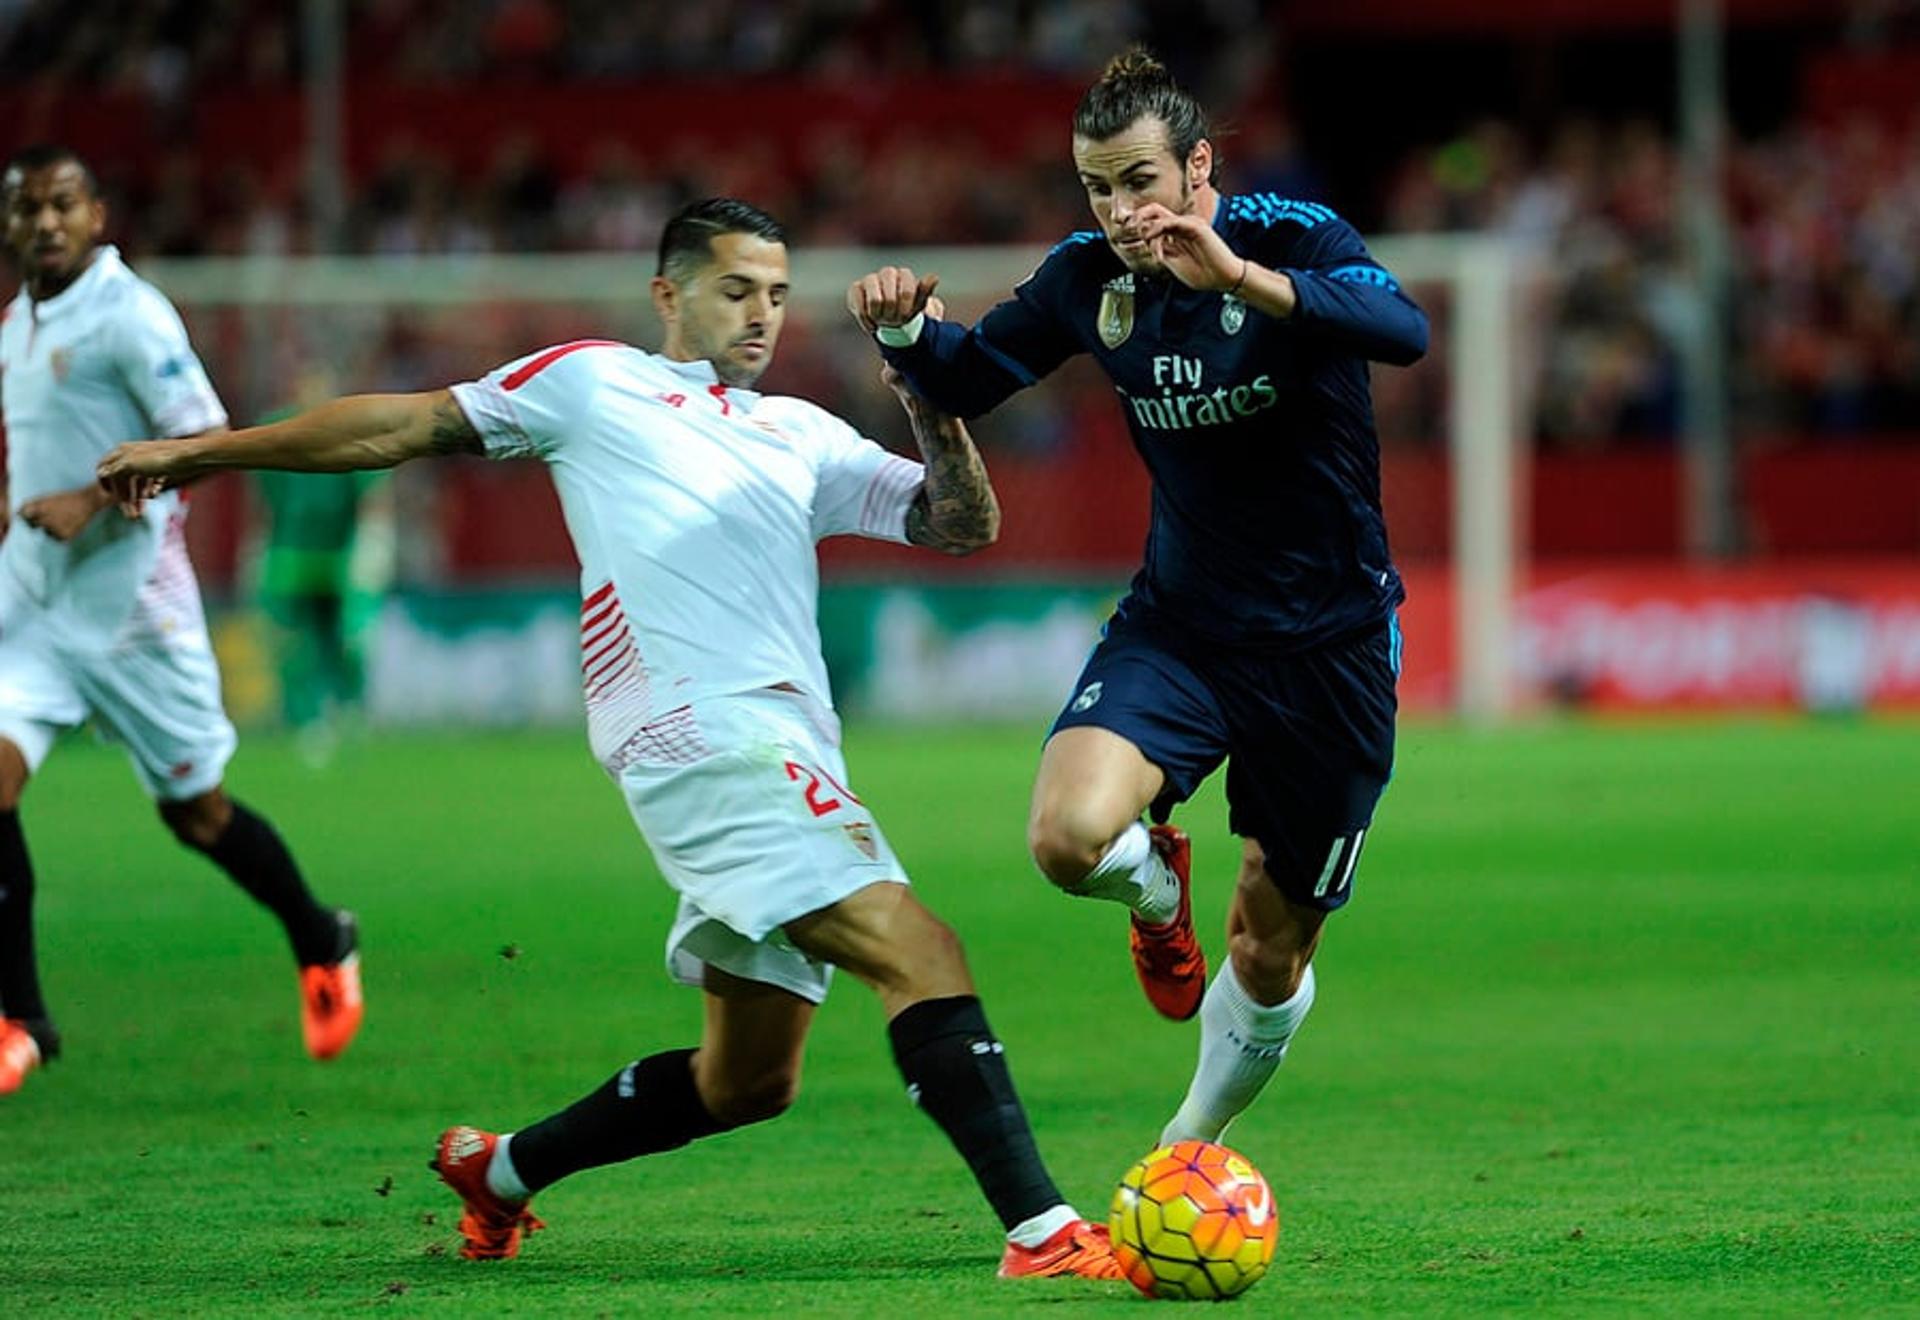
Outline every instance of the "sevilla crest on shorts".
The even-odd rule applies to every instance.
[[[850,842],[870,861],[877,860],[877,848],[871,823],[855,821],[842,826]]]

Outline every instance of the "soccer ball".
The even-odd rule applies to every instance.
[[[1265,1274],[1274,1252],[1279,1226],[1277,1209],[1267,1182],[1246,1158],[1220,1145],[1187,1139],[1150,1152],[1124,1174],[1113,1198],[1109,1222],[1114,1254],[1127,1279],[1147,1296],[1183,1300],[1222,1300],[1242,1294]]]

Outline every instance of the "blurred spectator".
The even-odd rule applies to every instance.
[[[1798,124],[1766,139],[1731,143],[1728,178],[1734,266],[1734,394],[1736,427],[1745,433],[1883,434],[1920,427],[1920,130],[1898,135],[1861,118],[1824,129]],[[1677,287],[1683,273],[1676,229],[1676,147],[1645,121],[1606,126],[1575,120],[1554,131],[1539,158],[1529,158],[1510,129],[1489,123],[1414,156],[1397,173],[1387,204],[1388,230],[1476,229],[1504,232],[1541,257],[1546,287],[1537,429],[1546,444],[1579,446],[1625,439],[1669,439],[1676,424]],[[1383,431],[1436,435],[1424,418],[1383,414]]]

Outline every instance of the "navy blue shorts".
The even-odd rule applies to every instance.
[[[1160,822],[1225,760],[1231,830],[1261,844],[1269,874],[1288,901],[1330,912],[1347,902],[1373,810],[1391,775],[1401,642],[1397,621],[1391,616],[1374,629],[1300,652],[1279,654],[1207,648],[1176,635],[1166,624],[1128,611],[1111,618],[1053,729],[1101,727],[1128,739],[1165,774],[1165,787],[1151,809]]]

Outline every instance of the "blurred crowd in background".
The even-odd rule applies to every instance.
[[[1509,126],[1490,122],[1405,160],[1390,182],[1383,227],[1388,233],[1469,229],[1503,232],[1526,246],[1550,275],[1553,305],[1543,343],[1537,433],[1546,446],[1584,447],[1611,440],[1669,436],[1676,427],[1677,386],[1673,353],[1683,316],[1676,146],[1650,121],[1607,124],[1583,120],[1560,124],[1536,147]],[[1733,241],[1733,402],[1736,426],[1835,437],[1920,429],[1920,134],[1889,132],[1867,117],[1834,127],[1799,123],[1766,137],[1730,145],[1727,197]]]
[[[893,70],[999,67],[1080,71],[1092,57],[1144,32],[1176,64],[1215,58],[1224,35],[1247,30],[1275,6],[1258,0],[1024,0],[919,0],[907,5],[875,0],[712,0],[699,4],[593,0],[351,0],[347,58],[359,75],[431,84],[470,78],[623,79],[725,70],[743,76],[777,72],[854,78],[877,67]],[[165,99],[206,78],[270,85],[294,75],[303,38],[301,6],[246,0],[95,0],[81,8],[60,0],[11,0],[0,7],[0,32],[7,38],[0,74],[45,73],[94,85],[136,86]]]
[[[1081,83],[1132,36],[1143,35],[1228,121],[1222,139],[1229,191],[1273,190],[1331,203],[1372,235],[1469,229],[1508,233],[1534,254],[1535,433],[1541,446],[1571,449],[1670,441],[1677,423],[1676,340],[1685,308],[1674,134],[1655,117],[1569,115],[1551,123],[1485,122],[1395,150],[1370,172],[1372,194],[1332,196],[1288,125],[1277,5],[1256,0],[1067,0],[1063,3],[714,0],[699,5],[580,0],[366,0],[348,5],[344,56],[353,78],[424,88],[516,88],[684,78],[690,126],[739,79],[802,76],[844,89],[885,68],[891,96],[914,96],[916,71]],[[392,254],[651,249],[665,215],[688,198],[720,192],[748,196],[783,217],[801,244],[1048,243],[1087,222],[1058,119],[1049,115],[1013,148],[913,129],[872,139],[781,125],[720,151],[688,134],[587,136],[563,162],[536,133],[509,134],[488,145],[481,169],[453,162],[445,132],[396,121],[351,178],[342,242],[349,252]],[[1920,132],[1865,117],[1830,123],[1789,114],[1763,131],[1733,136],[1727,177],[1734,260],[1732,386],[1735,424],[1751,443],[1773,433],[1837,439],[1920,430]],[[284,87],[302,67],[300,7],[238,0],[0,0],[0,80],[136,100],[162,122],[202,88]],[[281,253],[311,248],[300,150],[291,142],[278,169],[203,153],[184,135],[150,156],[97,162],[120,215],[114,236],[133,257]],[[1444,400],[1435,377],[1407,376],[1381,382],[1382,429],[1392,443],[1434,443],[1444,432]],[[1854,4],[1854,28],[1899,21],[1900,3]]]

